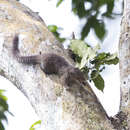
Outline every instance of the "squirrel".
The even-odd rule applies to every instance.
[[[44,73],[49,75],[50,74],[57,74],[61,79],[64,86],[70,86],[75,83],[79,83],[84,84],[85,82],[85,77],[83,73],[77,68],[73,66],[66,61],[64,57],[58,55],[53,53],[46,53],[37,55],[29,56],[21,56],[18,48],[19,38],[16,34],[13,40],[13,46],[12,51],[13,55],[19,63],[34,65],[39,64],[41,69]]]

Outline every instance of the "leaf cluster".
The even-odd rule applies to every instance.
[[[93,81],[93,82],[98,89],[102,91],[103,91],[105,85],[103,77],[101,76],[101,72],[104,70],[106,65],[112,65],[110,64],[116,65],[119,61],[119,60],[116,53],[114,54],[107,53],[103,52],[102,53],[98,53],[99,48],[100,49],[99,45],[98,45],[93,48],[82,40],[77,40],[73,39],[75,40],[71,40],[71,44],[70,44],[69,48],[71,52],[71,56],[76,63],[76,66],[84,72],[89,81]],[[48,27],[51,32],[56,36],[57,40],[61,41],[62,42],[66,39],[64,38],[60,38],[60,34],[58,32],[58,27],[54,25],[49,25]]]
[[[101,77],[101,72],[104,70],[106,65],[110,65],[112,64],[116,65],[119,61],[119,60],[116,53],[115,54],[105,53],[106,52],[99,53],[98,51],[100,47],[97,44],[97,46],[93,48],[89,45],[83,41],[81,40],[71,40],[71,43],[69,47],[72,51],[74,53],[75,57],[74,57],[77,64],[75,65],[78,67],[83,71],[88,78],[89,81],[93,81],[93,82],[98,89],[102,91],[103,91],[104,87],[104,81],[102,75]]]
[[[84,40],[85,38],[89,33],[91,29],[94,30],[95,33],[97,37],[101,40],[103,40],[103,38],[104,38],[107,31],[105,26],[104,19],[104,18],[108,18],[111,19],[115,17],[116,16],[114,12],[113,14],[114,7],[114,3],[115,5],[116,0],[72,0],[72,10],[76,16],[77,15],[80,19],[86,19],[86,22],[83,27],[81,33],[81,39]],[[58,0],[57,5],[57,7],[64,1],[62,0]],[[102,11],[102,8],[105,8],[105,11]]]
[[[3,121],[9,122],[8,121],[6,114],[7,112],[11,114],[9,111],[9,108],[7,102],[7,97],[3,95],[4,90],[0,90],[0,130],[5,130],[4,126],[2,122]]]

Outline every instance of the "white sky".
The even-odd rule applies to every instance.
[[[79,19],[71,13],[71,0],[65,0],[65,2],[58,8],[56,8],[56,1],[58,0],[50,0],[52,1],[44,0],[21,0],[21,2],[25,4],[30,8],[37,12],[40,12],[40,14],[44,20],[47,25],[52,24],[54,24],[65,29],[62,31],[62,36],[69,38],[71,37],[72,32],[75,32],[76,37],[78,38],[80,29],[84,22],[83,20],[81,25]],[[5,79],[1,77],[0,78],[0,83],[4,86],[0,86],[0,89],[4,89],[7,90],[5,94],[7,95],[10,110],[14,115],[14,117],[8,115],[9,123],[7,126],[6,130],[29,130],[29,128],[34,122],[38,120],[38,118],[35,113],[33,109],[27,100],[23,95],[23,94],[16,89],[10,82]],[[103,93],[99,91],[94,87],[93,87],[100,99],[103,105],[107,111],[109,115],[113,115],[118,111],[119,101],[119,71],[118,66],[111,65],[103,74],[103,76],[105,80],[105,88],[104,93]],[[120,18],[115,19],[117,20],[105,20],[105,21],[107,25],[108,33],[107,37],[102,45],[102,51],[109,51],[114,52],[118,50],[118,42],[120,30]],[[89,36],[88,41],[93,43],[97,43],[97,42],[92,32]]]

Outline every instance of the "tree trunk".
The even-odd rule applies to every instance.
[[[61,81],[57,75],[47,75],[42,71],[38,65],[34,66],[30,65],[25,65],[18,63],[15,59],[12,54],[12,41],[15,34],[20,34],[20,50],[23,55],[30,55],[37,54],[40,52],[45,53],[49,52],[53,52],[64,57],[71,65],[72,62],[65,50],[61,46],[52,34],[53,33],[49,32],[44,22],[37,14],[18,2],[14,0],[0,0],[0,61],[0,74],[2,75],[12,82],[28,99],[38,115],[43,122],[43,130],[87,130],[85,129],[92,130],[112,130],[112,127],[109,121],[106,117],[106,113],[103,108],[98,101],[89,84],[85,86],[80,86],[76,85],[71,87],[72,89],[68,91],[61,85]]]
[[[119,46],[119,54],[120,64],[119,62],[120,66],[120,74],[121,90],[121,102],[120,107],[121,113],[120,118],[124,118],[122,120],[122,124],[124,124],[123,128],[128,129],[130,130],[130,0],[124,0],[124,11],[121,24],[121,30]],[[124,116],[121,116],[122,115]]]

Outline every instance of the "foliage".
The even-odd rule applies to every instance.
[[[97,37],[101,40],[105,37],[106,31],[105,27],[104,18],[108,18],[111,19],[115,16],[113,12],[115,1],[113,0],[102,0],[98,1],[90,0],[72,0],[72,10],[76,16],[77,15],[80,19],[86,19],[86,22],[83,27],[81,33],[81,40],[72,40],[70,46],[69,46],[75,56],[74,59],[76,62],[78,67],[85,73],[89,80],[94,82],[95,86],[100,90],[103,91],[104,87],[104,81],[101,75],[101,72],[105,69],[105,65],[109,65],[113,64],[115,65],[117,64],[119,60],[117,56],[117,54],[112,54],[103,52],[98,54],[99,46],[97,46],[94,48],[90,47],[88,44],[83,41],[89,33],[91,29],[93,29]],[[53,32],[55,36],[59,39],[58,27],[57,27],[53,25],[53,27],[55,27],[52,32]],[[57,5],[57,7],[61,4],[64,0],[58,0]],[[106,6],[106,8],[105,12],[101,11],[101,8]]]
[[[108,18],[110,19],[115,18],[116,15],[113,12],[115,2],[118,2],[115,0],[99,0],[101,1],[95,0],[72,0],[72,10],[76,16],[77,15],[80,19],[86,19],[86,23],[84,25],[81,32],[81,39],[83,40],[87,36],[91,29],[94,30],[95,33],[97,37],[101,40],[103,40],[103,38],[104,38],[107,31],[105,26],[104,19],[104,18]],[[58,0],[57,5],[57,7],[64,1],[62,0]],[[105,11],[102,11],[102,8],[106,8]]]
[[[100,73],[105,69],[105,65],[109,65],[113,64],[115,65],[117,64],[119,60],[117,56],[117,54],[112,54],[103,52],[101,53],[98,52],[99,48],[100,48],[98,44],[97,46],[93,48],[89,45],[83,41],[81,40],[71,40],[71,43],[69,47],[73,52],[75,55],[75,60],[77,64],[76,65],[85,73],[88,78],[89,82],[90,81],[92,80],[97,88],[102,91],[103,91],[104,87],[104,81]]]
[[[83,71],[88,78],[89,81],[93,81],[93,82],[98,89],[102,91],[103,91],[104,87],[104,80],[102,76],[101,77],[101,72],[105,69],[105,65],[112,65],[110,64],[116,65],[119,61],[119,60],[116,53],[114,54],[107,53],[103,52],[102,53],[98,53],[99,48],[100,49],[99,45],[98,45],[93,48],[82,40],[71,40],[71,43],[69,47],[72,52],[74,53],[73,55],[74,61],[77,63],[76,66]],[[49,27],[48,25],[49,30],[54,33],[54,34],[59,41],[63,41],[66,39],[64,38],[60,38],[59,36],[60,34],[58,32],[58,27],[54,25],[50,25]]]
[[[58,0],[57,5],[56,3],[57,8],[63,1],[64,0]]]
[[[41,125],[41,120],[37,121],[33,124],[32,125],[29,130],[35,130],[35,128],[37,125]]]
[[[65,40],[65,38],[60,38],[60,33],[58,31],[62,29],[60,28],[55,25],[49,25],[48,28],[55,36],[57,39],[58,40],[61,42],[64,42]]]
[[[8,121],[6,115],[7,112],[11,114],[9,111],[9,108],[7,102],[7,97],[3,95],[4,90],[0,90],[0,130],[5,130],[4,126],[2,122],[3,121],[9,122]]]

